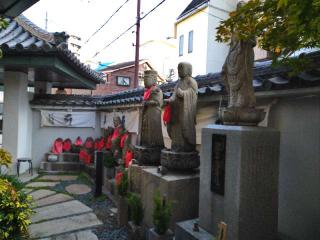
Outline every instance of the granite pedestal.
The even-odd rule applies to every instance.
[[[278,131],[270,128],[214,125],[210,125],[202,130],[202,136],[200,190],[199,219],[199,226],[216,236],[218,233],[218,224],[222,221],[227,224],[227,238],[234,240],[249,240],[253,239],[266,240],[275,240],[277,235],[278,207],[278,185],[279,163],[279,147],[280,135]]]
[[[154,226],[153,224],[154,196],[157,190],[162,194],[165,194],[168,200],[173,202],[172,218],[170,224],[170,229],[175,230],[175,223],[177,222],[195,218],[198,216],[199,194],[199,171],[195,170],[194,172],[185,174],[183,173],[173,173],[169,172],[168,174],[163,176],[157,172],[157,167],[149,167],[141,170],[141,197],[145,212],[144,222],[149,228]]]

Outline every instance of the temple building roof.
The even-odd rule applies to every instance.
[[[256,62],[254,68],[254,75],[253,86],[257,96],[267,97],[270,96],[280,96],[289,93],[299,92],[303,93],[315,91],[316,90],[320,92],[320,51],[310,53],[306,56],[313,62],[312,67],[310,70],[302,72],[294,76],[291,76],[291,71],[288,67],[280,66],[276,67],[272,66],[271,61]],[[63,95],[59,96],[53,95],[37,95],[31,104],[35,105],[68,106],[95,106],[99,108],[112,107],[122,107],[142,104],[144,89],[142,88],[137,88],[106,96],[99,96]],[[221,78],[221,73],[211,73],[209,74],[196,76],[195,78],[198,83],[198,89],[199,101],[209,96],[210,101],[217,101],[227,94],[224,87],[224,84]],[[176,82],[173,82],[163,84],[159,87],[163,90],[164,98],[170,97]]]
[[[68,35],[63,32],[59,33],[50,33],[40,28],[22,15],[14,19],[7,19],[9,23],[8,27],[0,31],[0,45],[5,56],[0,60],[0,66],[7,70],[29,71],[31,68],[35,73],[35,81],[43,81],[52,82],[53,87],[84,88],[94,89],[96,85],[102,81],[102,75],[80,62],[78,58],[68,49],[67,43]]]
[[[0,7],[0,15],[3,16],[11,17],[15,17],[19,15],[34,4],[40,0],[1,0]]]

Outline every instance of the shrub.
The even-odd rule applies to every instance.
[[[168,202],[165,197],[161,197],[159,190],[155,195],[154,198],[154,205],[153,222],[155,226],[155,231],[160,235],[162,235],[166,233],[169,227],[170,222],[172,214],[172,206],[171,202]]]
[[[31,223],[30,217],[33,212],[31,209],[32,201],[32,196],[25,194],[22,190],[18,191],[14,186],[19,184],[16,180],[13,184],[7,180],[9,179],[0,177],[0,239],[6,240],[19,239],[26,239],[28,236],[27,226]]]
[[[130,212],[130,218],[133,222],[136,225],[140,225],[143,219],[144,215],[143,208],[141,200],[141,198],[137,195],[133,193],[130,193],[128,196],[128,201]]]
[[[0,148],[0,169],[2,165],[3,166],[4,166],[8,168],[9,166],[12,162],[12,157],[10,153],[6,150],[4,148]]]
[[[105,167],[108,168],[112,168],[116,166],[117,164],[116,160],[115,159],[110,151],[109,151],[105,153],[104,156],[103,162]]]
[[[120,196],[125,196],[127,195],[128,187],[128,176],[127,172],[123,169],[118,173],[116,175],[116,183],[117,191]]]

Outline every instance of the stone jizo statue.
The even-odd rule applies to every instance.
[[[144,71],[144,84],[146,89],[145,91],[143,105],[142,119],[141,142],[141,146],[152,147],[157,147],[162,148],[164,145],[162,133],[161,116],[161,109],[163,101],[163,94],[161,90],[157,85],[157,76],[158,76],[157,72],[152,70]]]
[[[236,29],[231,38],[230,49],[222,69],[222,76],[228,95],[228,106],[222,113],[221,119],[225,124],[240,125],[254,125],[263,120],[264,116],[263,112],[255,109],[256,103],[256,99],[254,94],[253,81],[254,51],[253,49],[256,44],[255,38],[244,40],[239,39]],[[244,3],[240,2],[239,1],[238,8]]]
[[[170,104],[171,110],[171,115],[170,120],[167,125],[167,130],[170,137],[172,141],[171,151],[178,152],[191,152],[195,151],[196,143],[196,131],[195,127],[196,123],[197,97],[198,86],[196,81],[192,77],[192,65],[188,63],[183,62],[178,64],[178,73],[180,78],[176,86],[175,86],[173,94],[166,102]]]

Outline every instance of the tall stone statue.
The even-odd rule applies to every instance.
[[[164,146],[162,131],[161,114],[161,109],[163,102],[163,94],[161,90],[157,85],[157,79],[158,75],[156,71],[150,70],[144,71],[144,80],[145,88],[143,106],[142,112],[141,135],[141,144],[135,146],[135,157],[140,165],[160,165],[160,153]]]
[[[224,124],[245,125],[254,125],[263,120],[264,116],[263,112],[255,109],[256,103],[256,99],[254,93],[253,84],[254,48],[256,44],[255,38],[247,40],[240,40],[236,31],[236,29],[231,38],[230,49],[222,69],[222,76],[228,95],[228,107],[222,111],[220,117]],[[238,8],[244,3],[240,2],[239,1]]]
[[[157,85],[157,72],[152,70],[144,71],[144,83],[146,90],[144,96],[143,108],[142,115],[141,146],[154,147],[158,147],[163,148],[164,145],[162,133],[161,116],[161,109],[163,102],[163,94],[161,89]]]
[[[164,102],[166,102],[171,114],[167,123],[167,130],[172,142],[170,150],[163,150],[161,157],[161,165],[169,169],[180,170],[197,168],[199,164],[198,152],[196,152],[196,131],[195,127],[196,123],[197,99],[198,86],[196,81],[192,77],[192,65],[185,62],[183,62],[178,64],[178,73],[180,78],[175,86],[174,91],[171,97]]]
[[[170,103],[171,111],[171,118],[167,125],[167,130],[170,137],[172,141],[171,150],[178,152],[191,152],[195,150],[196,142],[196,133],[195,129],[196,121],[197,94],[198,88],[197,82],[192,78],[192,68],[191,64],[187,63],[180,63],[178,66],[178,72],[180,79],[174,89],[173,95],[166,102]]]

